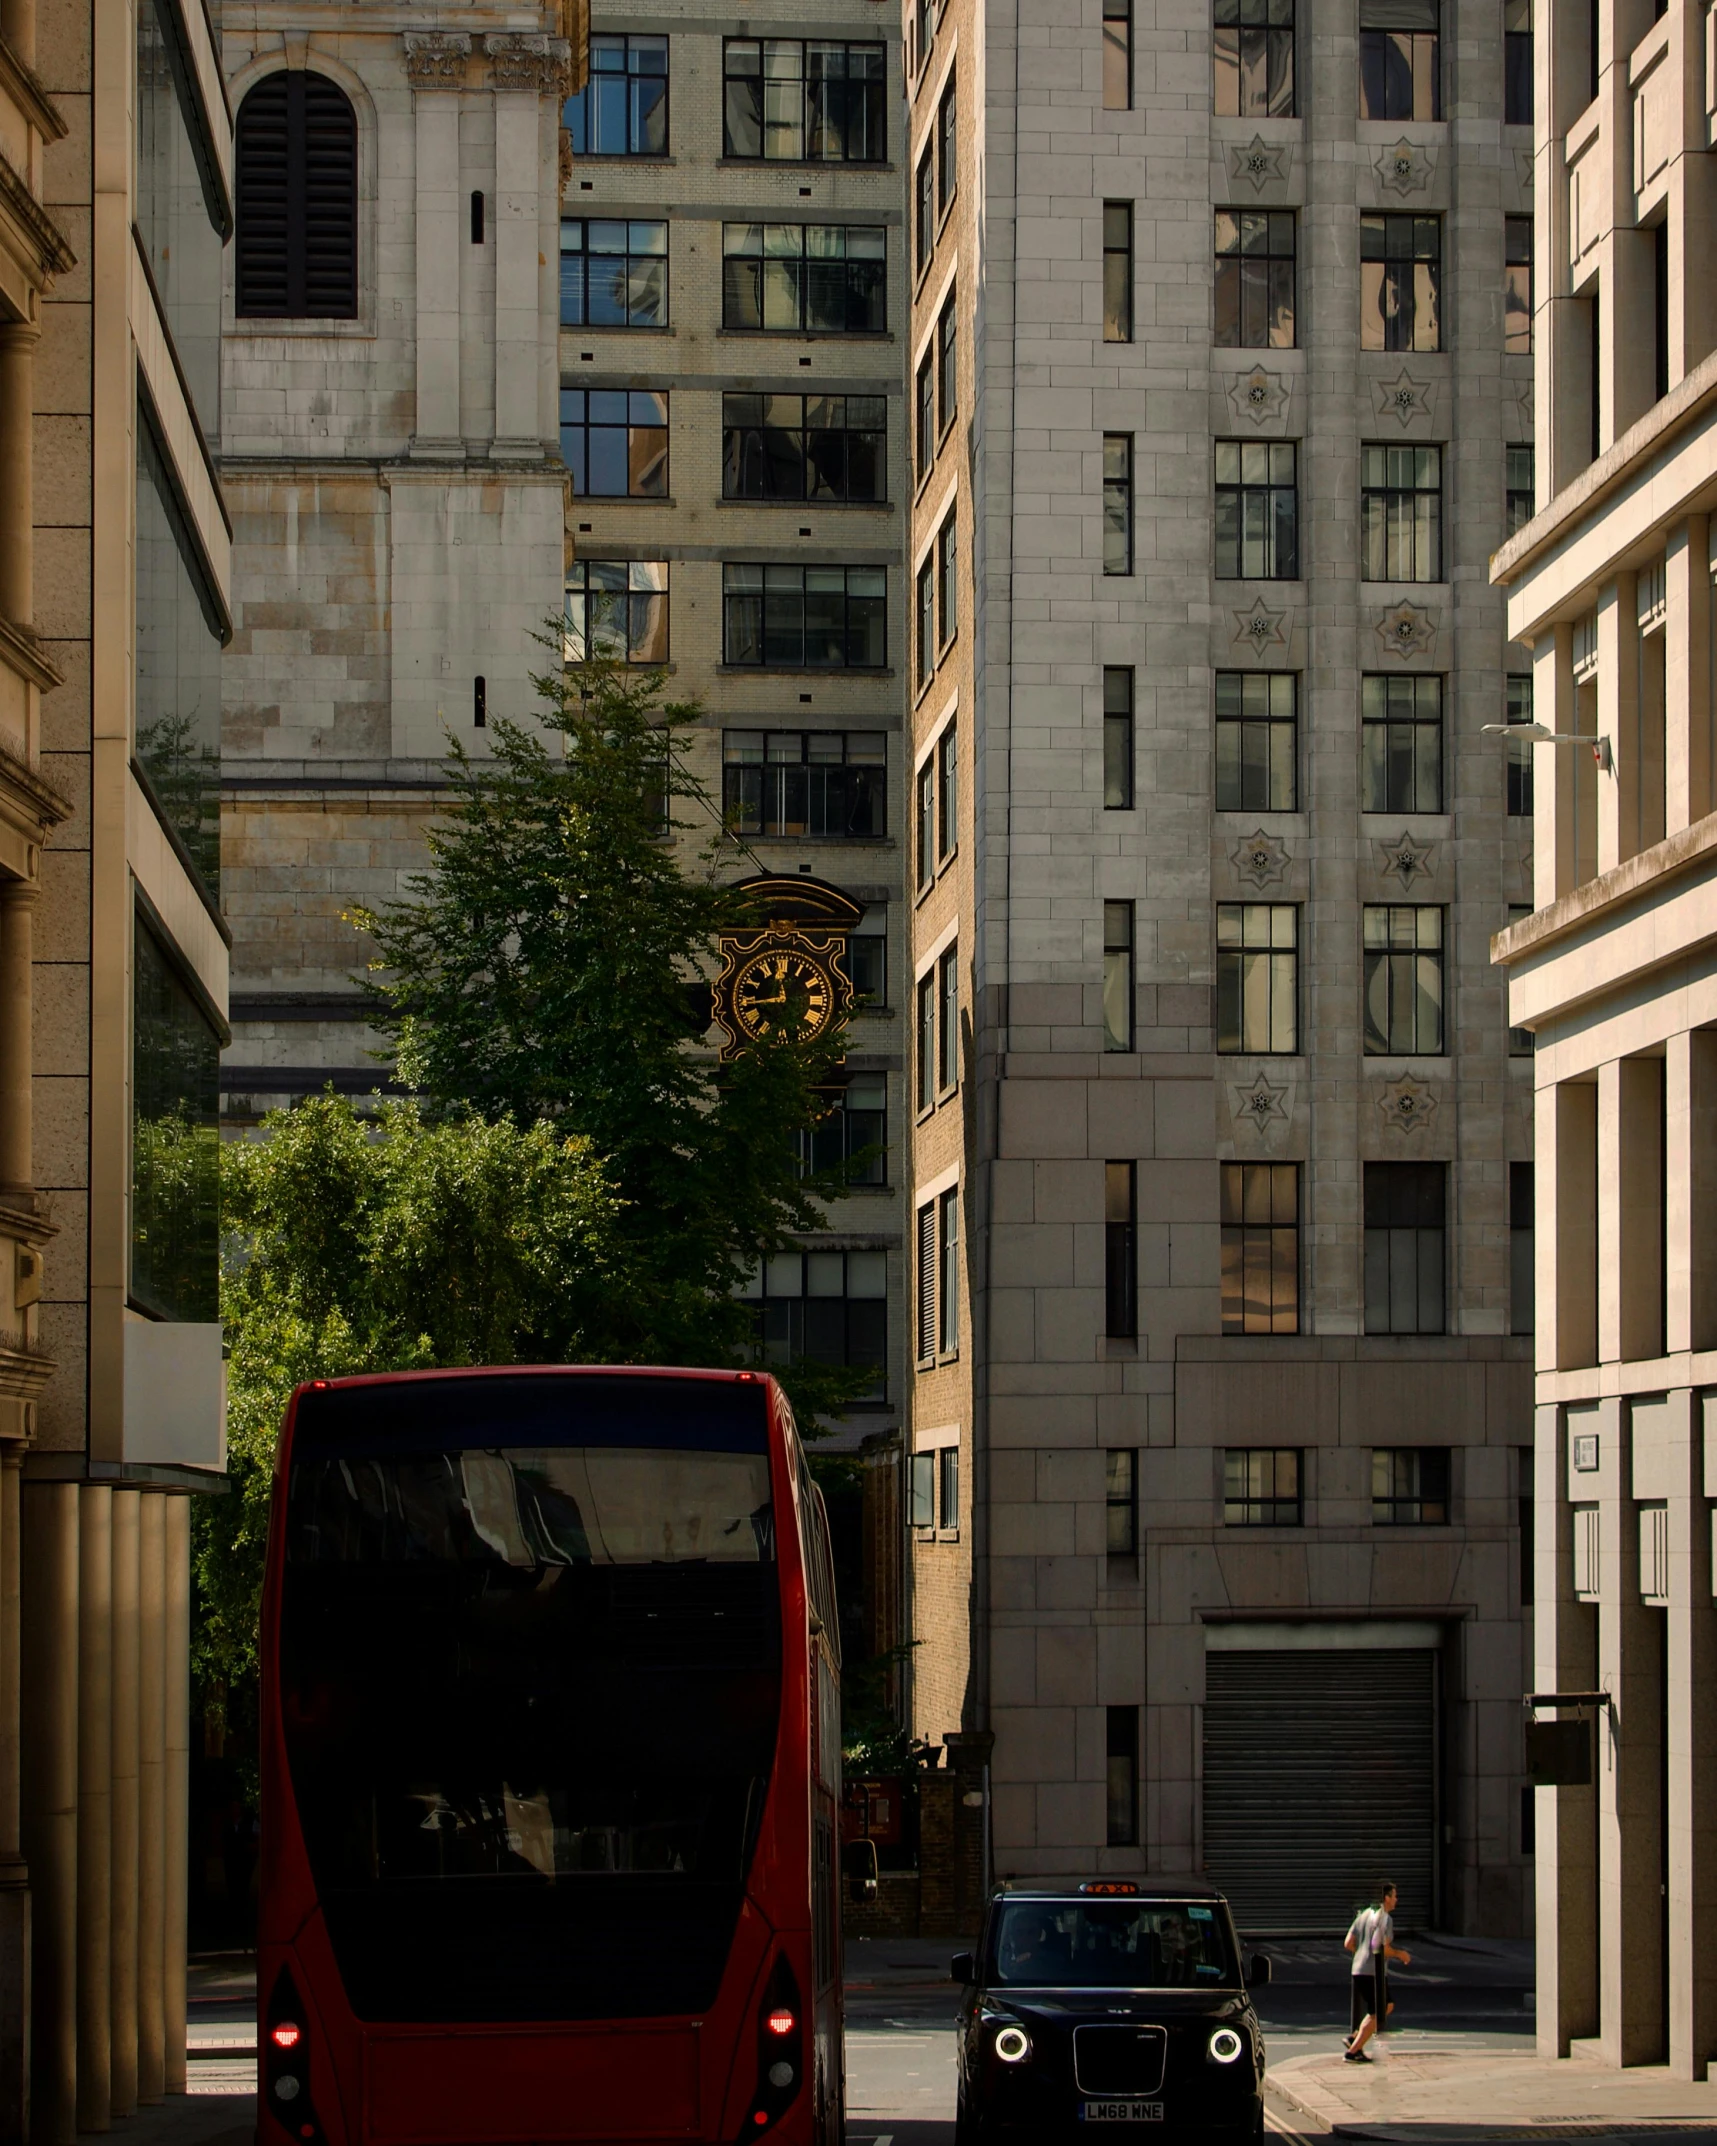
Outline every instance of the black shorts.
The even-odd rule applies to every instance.
[[[1383,2031],[1387,2023],[1387,1969],[1383,1959],[1378,1957],[1371,1972],[1364,1972],[1350,1975],[1351,1993],[1351,2011],[1350,2034],[1357,2033],[1366,2016],[1376,2016],[1378,2031]]]

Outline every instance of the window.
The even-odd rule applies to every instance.
[[[1512,737],[1506,740],[1506,810],[1509,817],[1530,817],[1533,812],[1533,745],[1530,739]],[[1529,673],[1509,673],[1506,678],[1505,720],[1511,725],[1524,725],[1533,722],[1533,675]]]
[[[1299,1526],[1303,1522],[1301,1454],[1298,1449],[1228,1449],[1224,1454],[1224,1524],[1228,1526]]]
[[[581,158],[591,156],[663,157],[668,150],[668,38],[603,34],[589,38],[589,72],[585,88],[564,102],[562,124],[570,134],[573,154]]]
[[[1505,219],[1505,351],[1509,354],[1531,356],[1533,347],[1533,219],[1529,216],[1510,216]]]
[[[1105,1166],[1105,1336],[1114,1339],[1134,1339],[1137,1333],[1136,1162],[1130,1161],[1108,1161]]]
[[[1365,1163],[1364,1169],[1364,1321],[1367,1334],[1434,1334],[1444,1332],[1445,1165],[1438,1163]]]
[[[1534,1165],[1532,1161],[1509,1163],[1510,1293],[1510,1333],[1516,1335],[1531,1335],[1535,1330],[1535,1208]]]
[[[725,823],[738,835],[756,837],[808,836],[877,839],[886,833],[886,734],[868,732],[728,730],[723,735],[723,810]]]
[[[938,862],[944,862],[954,854],[958,839],[958,783],[957,760],[958,732],[951,722],[941,735],[936,756],[939,772],[939,805],[937,835]]]
[[[222,242],[231,232],[230,212],[203,106],[179,38],[177,12],[163,0],[141,0],[134,13],[136,39],[135,236],[147,263],[186,380],[188,393],[208,437],[219,435],[221,355]]]
[[[918,164],[915,183],[915,262],[917,274],[922,275],[933,258],[936,234],[934,163],[932,150],[926,149]]]
[[[959,1345],[959,1197],[957,1189],[949,1189],[939,1199],[940,1254],[939,1352],[945,1356],[956,1353]],[[957,1527],[957,1500],[944,1499],[942,1526]],[[954,1448],[953,1459],[957,1470],[958,1454]]]
[[[1432,120],[1440,118],[1438,0],[1360,0],[1360,117],[1375,120]]]
[[[1130,110],[1132,105],[1132,0],[1103,0],[1102,35],[1102,103],[1105,110]]]
[[[1361,446],[1362,492],[1361,579],[1369,581],[1423,582],[1442,579],[1441,451],[1439,447],[1367,443]]]
[[[179,839],[211,901],[218,899],[221,877],[220,768],[223,616],[151,413],[139,397],[136,432],[136,528],[134,549],[136,757],[157,812]]]
[[[1295,443],[1218,440],[1215,444],[1216,499],[1215,572],[1218,579],[1297,579],[1297,472]]]
[[[944,1532],[957,1532],[959,1525],[959,1449],[956,1445],[938,1449],[938,1524]]]
[[[935,872],[936,770],[935,757],[931,754],[917,770],[916,789],[917,884],[920,890],[928,888],[933,881]]]
[[[921,1112],[931,1110],[935,1101],[935,1044],[937,1004],[935,975],[932,968],[919,979],[916,986],[917,1087],[916,1092],[917,1109]]]
[[[139,916],[134,921],[134,983],[129,1298],[141,1309],[173,1322],[214,1322],[219,1316],[219,1039],[172,956]]]
[[[881,162],[886,156],[885,45],[788,39],[731,39],[724,42],[724,157],[778,161]]]
[[[936,26],[936,12],[931,0],[913,0],[913,49],[916,57],[912,64],[914,71],[924,63],[932,48]]]
[[[887,952],[887,902],[877,902],[870,905],[848,934],[847,959],[856,1005],[861,1011],[884,1008],[888,1001]]]
[[[945,647],[955,634],[958,620],[957,567],[957,514],[950,513],[938,533],[936,546],[938,647]]]
[[[1369,212],[1361,217],[1361,348],[1378,352],[1434,352],[1440,349],[1440,217]]]
[[[660,329],[668,324],[668,226],[666,222],[563,218],[560,228],[561,322],[566,326]]]
[[[649,391],[592,391],[560,389],[560,434],[562,455],[572,479],[573,494],[581,498],[610,497],[664,498],[668,492],[668,395]]]
[[[1134,905],[1131,900],[1103,902],[1104,927],[1102,1001],[1105,1051],[1125,1052],[1133,1050],[1134,1006]]]
[[[1218,671],[1215,680],[1216,734],[1215,786],[1217,810],[1288,811],[1295,809],[1297,790],[1297,675],[1288,672],[1250,673]]]
[[[951,946],[940,956],[937,966],[938,1023],[937,1028],[937,1085],[939,1094],[947,1094],[958,1086],[960,1071],[959,982],[957,946]]]
[[[1127,576],[1133,572],[1133,443],[1131,435],[1106,434],[1103,443],[1103,487],[1104,531],[1103,569],[1105,576]]]
[[[802,1361],[873,1369],[874,1378],[859,1399],[878,1404],[886,1399],[887,1350],[886,1253],[813,1250],[770,1254],[751,1273],[739,1294],[754,1306],[757,1361],[772,1368]]]
[[[955,416],[957,405],[957,294],[951,293],[939,317],[937,333],[937,433],[944,432]]]
[[[1374,1449],[1372,1456],[1372,1521],[1374,1525],[1447,1525],[1450,1518],[1450,1453],[1447,1447]]]
[[[1218,209],[1215,216],[1215,342],[1220,347],[1293,347],[1295,340],[1296,269],[1296,218],[1292,211]]]
[[[823,1094],[824,1113],[815,1124],[797,1134],[800,1175],[841,1169],[869,1149],[874,1149],[847,1181],[852,1184],[883,1185],[886,1181],[886,1076],[882,1074],[853,1074],[842,1087]]]
[[[887,403],[882,396],[723,394],[724,451],[723,490],[724,498],[804,502],[880,502],[887,497]]]
[[[1442,679],[1435,675],[1370,675],[1363,676],[1361,688],[1361,810],[1368,812],[1439,813],[1442,809]]]
[[[1435,905],[1365,905],[1363,915],[1364,1054],[1369,1055],[1440,1055],[1444,1049],[1443,910]]]
[[[883,668],[886,663],[886,569],[728,563],[723,566],[724,660],[728,665],[807,669],[832,668]]]
[[[1535,1036],[1531,1028],[1510,1025],[1507,1037],[1507,1051],[1509,1056],[1531,1058],[1535,1053]],[[1507,925],[1512,926],[1532,914],[1532,905],[1528,903],[1507,905]],[[1508,986],[1504,983],[1504,1002],[1506,1007]]]
[[[943,1277],[939,1241],[939,1223],[948,1220],[947,1200],[945,1196],[921,1203],[916,1216],[916,1337],[917,1363],[927,1366],[935,1361],[943,1329],[939,1300]]]
[[[240,317],[349,318],[357,316],[357,121],[352,105],[335,83],[319,73],[300,68],[267,75],[245,95],[237,114],[234,149],[236,188],[236,312]]]
[[[1221,903],[1217,904],[1217,1050],[1222,1053],[1292,1054],[1297,1050],[1297,908],[1292,904]]]
[[[917,681],[920,687],[927,685],[933,676],[936,664],[935,611],[935,582],[934,559],[927,559],[915,578],[918,668]]]
[[[1294,0],[1214,0],[1214,109],[1217,117],[1290,117],[1295,115]]]
[[[954,77],[951,72],[938,107],[936,136],[937,146],[939,210],[945,215],[953,199],[957,186],[958,117]]]
[[[1509,125],[1531,126],[1533,122],[1534,72],[1532,19],[1532,0],[1504,0],[1504,122]]]
[[[1137,1454],[1132,1448],[1105,1452],[1105,1494],[1106,1554],[1111,1557],[1136,1557],[1138,1544]]]
[[[1133,203],[1126,201],[1106,201],[1103,206],[1104,290],[1103,336],[1107,342],[1127,343],[1133,340]]]
[[[1294,1164],[1228,1163],[1220,1165],[1221,1293],[1222,1332],[1234,1335],[1295,1334],[1298,1330],[1298,1166]]]
[[[1113,1706],[1105,1708],[1107,1765],[1106,1838],[1108,1845],[1132,1845],[1138,1842],[1138,1761],[1139,1709],[1135,1706]]]
[[[909,1524],[916,1529],[933,1529],[935,1522],[935,1456],[932,1451],[911,1454],[908,1495]]]
[[[1135,731],[1134,702],[1135,674],[1132,666],[1105,666],[1103,672],[1104,767],[1104,809],[1131,810],[1134,802]]]
[[[927,354],[919,366],[916,374],[915,417],[915,458],[917,479],[921,484],[934,465],[937,438],[934,354]]]
[[[761,332],[878,333],[886,330],[885,227],[806,224],[728,223],[723,226],[723,327]]]
[[[1535,497],[1535,452],[1532,443],[1509,445],[1505,450],[1505,533],[1511,536],[1533,517]]]
[[[667,562],[579,560],[567,568],[565,662],[581,663],[591,656],[638,664],[660,664],[668,659],[668,567]]]

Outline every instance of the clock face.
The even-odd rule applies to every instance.
[[[808,953],[793,947],[777,946],[758,951],[743,960],[732,979],[731,1002],[736,1024],[748,1038],[761,1038],[794,1029],[804,1040],[814,1038],[829,1024],[836,1002],[833,981],[825,966]]]

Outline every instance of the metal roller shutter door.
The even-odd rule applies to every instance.
[[[1209,1652],[1203,1727],[1203,1825],[1205,1873],[1229,1895],[1239,1927],[1249,1933],[1342,1932],[1378,1877],[1392,1877],[1400,1888],[1399,1922],[1404,1929],[1433,1925],[1437,1818],[1437,1654],[1429,1649],[1342,1648]]]

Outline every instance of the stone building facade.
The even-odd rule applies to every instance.
[[[1532,914],[1497,940],[1514,1020],[1534,1032],[1539,1171],[1536,1372],[1536,1695],[1594,1695],[1596,1704],[1539,1709],[1576,1747],[1538,1794],[1539,2050],[1624,2065],[1666,2061],[1677,2078],[1703,2079],[1717,2046],[1712,1688],[1717,1666],[1710,1499],[1717,1490],[1717,1299],[1711,1249],[1717,1168],[1717,864],[1712,518],[1717,505],[1717,334],[1710,275],[1717,95],[1705,8],[1602,3],[1587,11],[1540,6],[1537,99],[1537,402],[1556,415],[1539,472],[1538,511],[1495,560],[1513,634],[1531,649],[1543,740],[1534,746],[1539,813]]]
[[[913,1727],[993,1736],[991,1849],[997,1873],[1203,1868],[1254,1930],[1335,1926],[1387,1862],[1410,1921],[1503,1934],[1529,1926],[1532,1848],[1519,1727],[1527,1619],[1517,1520],[1529,1473],[1531,1070],[1488,965],[1489,937],[1530,894],[1533,828],[1523,755],[1479,732],[1530,710],[1530,656],[1508,641],[1486,560],[1529,504],[1533,435],[1531,21],[1501,0],[1215,0],[925,4],[909,9],[915,486],[911,531],[913,854]],[[1356,1738],[1392,1757],[1363,1787],[1349,1762]]]
[[[219,425],[219,290],[232,213],[230,121],[205,11],[176,0],[23,0],[0,11],[0,921],[0,1329],[0,2139],[63,2141],[184,2088],[190,1495],[225,1487],[215,1159],[229,940],[219,904],[218,670],[228,617],[230,532],[209,445]]]

